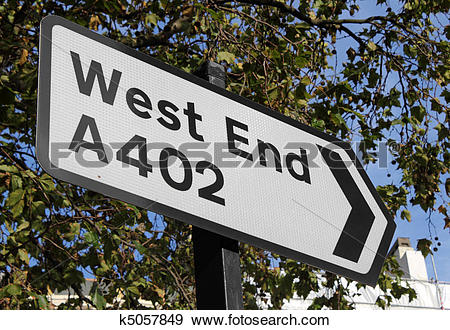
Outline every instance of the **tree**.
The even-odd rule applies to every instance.
[[[442,0],[400,0],[396,9],[391,9],[385,0],[377,0],[378,15],[359,18],[359,1],[330,0],[279,1],[275,0],[209,1],[127,1],[123,0],[103,1],[8,1],[0,4],[0,133],[0,231],[1,308],[50,308],[45,295],[70,288],[77,294],[59,308],[75,308],[84,303],[97,308],[142,308],[137,299],[149,300],[158,308],[195,308],[191,228],[177,221],[159,216],[127,204],[52,178],[43,172],[36,161],[34,146],[35,131],[39,21],[47,15],[59,15],[191,73],[205,60],[213,60],[226,65],[229,90],[318,129],[349,141],[362,140],[361,149],[366,163],[376,162],[377,145],[388,142],[401,181],[377,188],[393,216],[412,221],[408,207],[419,204],[425,212],[438,212],[443,216],[445,229],[450,227],[442,180],[448,169],[448,85],[450,77],[448,40],[450,28],[441,26],[442,17],[449,9],[449,2]],[[353,308],[347,282],[329,272],[318,277],[320,270],[244,244],[240,244],[245,308],[257,308],[257,299],[267,300],[270,294],[272,308],[278,308],[295,293],[305,297],[323,282],[333,295],[315,300],[310,308],[328,307],[338,309]],[[382,274],[377,282],[386,294],[379,297],[378,304],[383,307],[402,295],[416,296],[411,288],[400,283],[401,272],[395,259],[388,258]],[[87,272],[109,288],[104,294],[96,284],[89,296],[84,296],[80,288]],[[447,177],[445,188],[448,196],[450,183]],[[280,267],[272,267],[275,260]]]

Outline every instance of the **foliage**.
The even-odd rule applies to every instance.
[[[381,142],[388,142],[401,181],[377,188],[392,214],[412,222],[409,206],[418,204],[427,212],[438,211],[444,218],[446,229],[450,226],[445,200],[450,188],[449,178],[445,183],[446,193],[440,191],[449,163],[448,143],[449,59],[449,26],[443,27],[440,22],[450,6],[446,0],[400,0],[396,9],[389,8],[386,0],[376,0],[381,15],[359,18],[359,1],[321,0],[281,1],[272,0],[214,1],[139,1],[111,0],[21,1],[0,1],[0,231],[0,271],[2,275],[0,293],[0,308],[43,309],[52,308],[47,295],[70,288],[75,295],[59,308],[77,308],[84,304],[97,308],[143,308],[138,299],[150,300],[155,308],[195,308],[191,234],[190,226],[48,177],[37,164],[34,150],[35,132],[39,21],[49,14],[59,15],[191,73],[207,58],[226,65],[228,76],[228,89],[318,129],[350,141],[360,139],[365,162],[375,162],[377,148]],[[331,294],[313,300],[311,308],[353,308],[348,288],[350,282],[327,273],[320,277],[317,269],[241,243],[241,258],[245,308],[257,308],[257,303],[271,298],[271,308],[278,308],[295,293],[303,298],[324,284]],[[381,276],[377,284],[387,293],[376,301],[383,309],[394,298],[407,294],[413,299],[414,291],[401,284],[397,263],[389,259]],[[86,271],[98,280],[88,297],[81,290]],[[272,267],[279,257],[279,268]]]

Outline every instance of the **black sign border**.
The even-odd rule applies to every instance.
[[[242,242],[250,244],[334,273],[345,276],[365,284],[375,286],[396,227],[393,219],[348,143],[303,124],[275,111],[212,84],[200,78],[169,65],[120,43],[92,31],[59,16],[47,16],[41,22],[40,36],[37,117],[36,152],[38,161],[44,170],[55,178],[86,188],[169,217],[190,224],[206,229]],[[51,70],[52,31],[54,25],[59,25],[112,48],[216,93],[226,97],[271,117],[344,148],[357,167],[358,171],[387,220],[387,225],[370,270],[366,273],[360,273],[279,245],[218,224],[206,219],[194,215],[159,203],[105,184],[56,167],[50,163],[49,154],[49,141]]]

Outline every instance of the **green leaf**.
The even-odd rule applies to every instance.
[[[20,286],[16,284],[9,284],[7,288],[7,292],[11,295],[16,296],[21,294],[22,292],[22,290]]]
[[[309,62],[308,59],[303,56],[297,56],[295,59],[295,63],[299,68],[303,68],[307,66]]]
[[[151,24],[156,26],[159,18],[157,14],[151,13],[152,14],[147,14],[145,18],[145,23],[146,25],[150,25]]]
[[[79,235],[80,233],[80,224],[78,223],[71,223],[69,224],[70,232],[71,233],[75,235]]]
[[[105,237],[104,250],[104,258],[106,263],[111,264],[112,260],[111,261],[113,246],[112,240],[108,237],[106,239]]]
[[[131,293],[136,296],[140,296],[140,292],[138,288],[135,286],[131,286],[126,289]]]
[[[295,90],[295,97],[299,99],[305,100],[310,98],[311,97],[309,93],[306,90],[305,84],[299,84]]]
[[[22,178],[20,176],[16,175],[12,175],[11,178],[11,186],[13,191],[17,190],[22,188]]]
[[[40,309],[48,309],[49,305],[49,304],[46,297],[42,295],[39,295],[38,298],[38,304]]]
[[[136,248],[140,254],[145,255],[147,253],[147,249],[143,246],[137,241],[135,241]]]
[[[449,135],[449,131],[447,127],[446,126],[441,124],[442,123],[438,123],[435,127],[435,128],[438,132],[438,138],[439,140],[443,140]]]
[[[299,99],[298,101],[297,99],[297,103],[301,106],[305,106],[307,105],[307,101],[303,99]]]
[[[23,261],[27,264],[29,264],[29,257],[27,251],[24,249],[19,249],[18,254],[20,259]]]
[[[91,291],[91,298],[93,303],[97,309],[102,310],[106,307],[106,300],[101,293],[98,287],[98,284],[96,283],[95,282]]]
[[[47,174],[43,174],[41,178],[39,180],[43,187],[45,191],[51,191],[55,190],[55,185],[53,179]]]
[[[17,173],[19,172],[17,168],[18,167],[5,165],[0,165],[0,171],[2,172],[13,173]]]
[[[85,233],[84,237],[87,243],[92,244],[97,243],[97,241],[98,239],[96,234],[92,232],[89,232]]]
[[[272,100],[276,99],[278,96],[278,90],[279,89],[275,88],[269,93],[269,98]]]
[[[411,222],[411,214],[409,210],[402,210],[401,214],[401,218],[404,219],[405,219],[409,222]]]
[[[301,22],[303,23],[299,23],[295,25],[296,28],[302,30],[307,30],[311,28],[311,26],[307,23]]]
[[[24,221],[17,227],[16,232],[18,232],[29,227],[30,223],[28,221]]]
[[[420,106],[415,106],[411,108],[411,115],[415,117],[417,119],[418,123],[421,123],[423,120],[426,114],[426,111],[424,107]]]
[[[42,201],[36,201],[31,204],[31,209],[34,216],[44,216],[45,214],[46,207],[44,202]]]
[[[23,199],[24,195],[24,191],[22,189],[18,189],[13,191],[9,194],[8,201],[8,205],[13,206]]]
[[[235,59],[235,55],[229,52],[225,51],[220,51],[222,52],[218,52],[217,57],[217,59],[216,59],[218,62],[225,61],[229,64],[231,64],[233,63]]]
[[[85,282],[85,280],[82,272],[76,269],[70,269],[72,270],[68,270],[63,276],[63,277],[67,283],[72,284],[70,285],[75,284],[77,285]]]
[[[21,215],[25,204],[23,199],[16,204],[14,206],[11,210],[13,217],[17,218],[18,217]]]
[[[302,77],[301,82],[302,83],[300,84],[307,85],[311,84],[311,80],[309,76],[305,75],[306,76]]]
[[[421,251],[422,254],[425,258],[428,254],[432,253],[430,248],[432,243],[430,240],[426,239],[419,239],[417,245],[417,250]]]

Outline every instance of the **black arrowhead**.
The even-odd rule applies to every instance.
[[[325,161],[331,170],[333,175],[350,204],[352,209],[334,250],[333,254],[354,262],[358,262],[364,246],[374,221],[375,217],[365,199],[338,153],[332,151],[324,147],[317,145]]]

